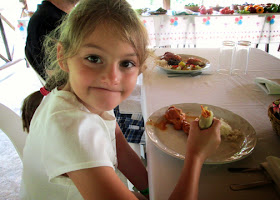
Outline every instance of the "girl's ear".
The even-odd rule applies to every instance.
[[[64,50],[63,52],[63,47],[61,43],[58,43],[57,48],[57,57],[58,63],[61,69],[66,72],[69,72],[68,66],[67,65],[64,59],[63,60],[64,54],[63,55]]]

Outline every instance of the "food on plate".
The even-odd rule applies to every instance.
[[[243,135],[240,130],[236,129],[232,129],[232,128],[224,119],[220,118],[221,125],[220,130],[221,138],[226,141],[230,141],[235,142],[233,141],[238,141]],[[203,107],[201,104],[201,114],[199,118],[199,126],[201,129],[205,129],[209,128],[212,124],[213,120],[213,112],[207,109],[207,107]]]
[[[202,5],[199,9],[200,14],[207,14],[207,11],[205,7],[203,6]]]
[[[190,64],[202,66],[206,64],[205,63],[199,59],[197,58],[190,58],[187,60],[187,64]]]
[[[168,154],[180,159],[185,159],[185,149],[189,139],[190,129],[192,125],[198,125],[198,118],[201,112],[201,104],[193,103],[181,103],[158,109],[158,110],[151,115],[145,125],[146,131],[147,134],[157,147]],[[221,124],[220,132],[221,134],[221,142],[216,152],[209,157],[206,162],[207,164],[227,163],[235,161],[240,159],[251,153],[255,146],[257,141],[256,133],[254,129],[245,119],[225,109],[215,106],[202,104],[204,108],[206,105],[215,115],[216,118],[220,120]],[[180,122],[179,127],[182,130],[176,130],[172,122]],[[201,132],[212,134],[205,129]],[[195,119],[196,123],[192,123]],[[196,130],[193,134],[197,134]],[[167,119],[164,117],[167,116]]]
[[[167,61],[172,60],[174,60],[181,61],[182,59],[180,56],[170,52],[166,52],[163,56],[162,55],[160,59],[162,60],[163,59]]]
[[[242,10],[238,10],[237,12],[241,14],[250,14],[250,11]]]
[[[192,116],[185,113],[179,108],[177,108],[173,105],[166,110],[162,120],[156,123],[152,121],[148,121],[147,123],[148,125],[152,125],[158,128],[164,132],[167,128],[166,124],[172,124],[174,129],[177,130],[183,130],[184,132],[188,136],[190,128],[190,122],[196,119],[197,118],[199,118],[199,127],[203,129],[209,128],[212,124],[213,118],[213,112],[209,110],[201,105],[201,115],[200,117],[196,116]],[[237,129],[233,129],[224,119],[220,118],[221,124],[220,132],[222,140],[228,142],[235,142],[239,141],[244,137],[243,133],[239,130]]]
[[[201,6],[199,9],[200,14],[213,14],[213,8],[206,9],[206,7],[205,6]]]
[[[207,13],[209,14],[213,14],[213,8],[209,8],[208,10],[207,8]]]
[[[221,124],[220,131],[221,131],[221,135],[226,136],[232,133],[232,131],[233,131],[231,127],[228,123],[224,121],[225,120],[221,118],[220,120]]]
[[[184,119],[185,121],[185,115],[182,111],[182,110],[175,107],[176,106],[173,106],[169,107],[165,113],[165,118],[169,123],[173,124],[173,125],[176,130],[181,130],[182,128],[182,124]]]
[[[234,10],[232,10],[228,7],[227,7],[220,9],[220,13],[223,14],[234,14]]]
[[[201,104],[201,114],[199,118],[199,126],[201,129],[205,129],[209,128],[212,124],[213,120],[213,112],[206,107],[204,108]]]
[[[190,124],[186,120],[186,114],[182,112],[182,110],[174,106],[170,106],[165,113],[165,115],[164,116],[168,123],[173,124],[174,129],[179,130],[183,130],[187,135],[189,132]]]
[[[184,119],[182,125],[182,129],[188,136],[190,128],[190,123],[185,120]]]
[[[156,61],[157,64],[162,67],[167,69],[178,70],[199,70],[205,67],[206,65],[206,63],[201,60],[200,59],[195,57],[191,57],[186,59],[182,58],[181,56],[170,52],[166,52],[165,54],[161,56],[159,60]]]
[[[243,137],[243,135],[241,131],[237,129],[232,129],[232,128],[225,120],[221,118],[220,120],[221,122],[221,126],[220,130],[221,138],[226,141],[232,142],[237,141],[241,138]]]

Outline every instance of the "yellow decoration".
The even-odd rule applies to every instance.
[[[256,12],[259,13],[263,13],[264,12],[264,8],[261,6],[259,6],[256,8]]]
[[[249,8],[252,6],[245,6],[245,11],[249,11]]]

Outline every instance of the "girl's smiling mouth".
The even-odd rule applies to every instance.
[[[107,92],[120,93],[121,91],[122,90],[116,89],[111,89],[103,87],[91,87],[90,89],[102,92]]]

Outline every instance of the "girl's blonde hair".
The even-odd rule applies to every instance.
[[[46,37],[44,43],[45,53],[46,57],[44,62],[46,67],[46,70],[50,72],[51,76],[47,77],[45,88],[49,91],[57,87],[64,85],[68,80],[68,74],[60,69],[58,64],[60,61],[65,62],[69,58],[75,55],[78,51],[84,39],[91,34],[97,26],[104,26],[106,30],[111,31],[123,41],[131,44],[135,51],[138,57],[141,68],[148,56],[148,52],[147,48],[148,42],[148,38],[146,29],[138,17],[136,13],[126,1],[127,0],[81,0],[68,16],[67,15],[59,27],[58,27],[47,36]],[[43,96],[37,91],[27,97],[24,101],[22,108],[23,129],[29,132],[30,123],[34,113],[42,100]],[[63,48],[63,58],[60,60],[57,59],[57,46],[60,42]]]

